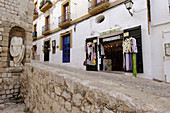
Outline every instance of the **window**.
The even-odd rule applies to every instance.
[[[64,4],[64,21],[67,21],[69,18],[69,14],[68,16],[69,12],[69,4],[68,2],[65,6]]]
[[[49,29],[49,16],[47,16],[45,22],[46,27],[46,31],[50,30]]]
[[[104,3],[105,0],[96,0],[96,5],[102,5],[100,4]]]
[[[35,24],[33,29],[35,33],[37,30],[37,24]]]

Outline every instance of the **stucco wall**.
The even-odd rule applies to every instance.
[[[153,0],[151,0],[152,21],[151,22],[151,34],[152,56],[152,74],[153,78],[158,79],[164,81],[166,80],[165,74],[167,77],[167,82],[170,82],[170,73],[168,72],[167,72],[170,65],[167,65],[165,68],[165,65],[169,63],[169,57],[167,56],[165,56],[165,49],[164,44],[166,43],[170,43],[169,35],[168,31],[169,33],[170,29],[169,31],[170,26],[170,15],[169,11],[168,0],[161,1],[157,0],[156,2]],[[165,61],[164,59],[163,57],[165,57]]]

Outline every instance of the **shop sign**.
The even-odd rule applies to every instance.
[[[168,44],[165,44],[165,54],[166,56],[170,56],[170,43],[166,43]]]
[[[123,37],[129,37],[129,32],[125,32],[123,35]]]
[[[120,39],[120,36],[113,36],[115,37],[107,38],[103,39],[103,42],[111,41]]]
[[[120,28],[118,28],[116,29],[110,30],[99,33],[100,35],[100,36],[112,33],[119,31],[120,31]]]

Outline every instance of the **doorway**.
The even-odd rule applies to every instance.
[[[101,61],[100,68],[101,71],[124,71],[123,66],[123,48],[122,43],[123,45],[123,40],[122,35],[117,35],[119,36],[116,36],[100,39],[100,57]]]
[[[70,61],[70,34],[68,35],[63,36],[63,63],[69,63]]]
[[[49,61],[49,57],[50,47],[50,40],[46,41],[44,43],[44,61]]]
[[[118,41],[108,42],[104,43],[104,52],[105,50],[104,62],[102,63],[106,63],[107,60],[110,60],[112,65],[111,68],[112,71],[123,71],[123,51],[122,42],[123,44],[122,40],[116,40]],[[105,68],[104,70],[106,70]]]
[[[86,63],[87,61],[86,70],[89,71],[97,71],[97,66],[98,62],[97,57],[97,37],[93,37],[95,38],[90,38],[86,39]]]

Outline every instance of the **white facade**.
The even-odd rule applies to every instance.
[[[98,36],[101,32],[118,28],[123,31],[123,30],[131,28],[138,26],[141,26],[142,38],[143,66],[143,73],[137,75],[139,76],[148,78],[152,79],[153,78],[158,79],[164,81],[165,79],[164,73],[165,72],[163,67],[168,65],[169,60],[166,60],[166,63],[163,62],[164,51],[163,44],[166,42],[170,41],[167,39],[170,34],[167,28],[170,28],[170,24],[165,24],[170,22],[170,16],[169,11],[166,0],[162,1],[157,0],[157,2],[152,3],[152,10],[151,35],[148,34],[148,20],[147,5],[146,0],[133,0],[134,4],[132,10],[133,16],[130,16],[124,4],[119,5],[106,10],[94,16],[92,16],[84,20],[72,25],[65,29],[63,29],[34,41],[32,45],[37,45],[37,55],[40,55],[40,61],[44,62],[43,44],[45,39],[51,38],[51,41],[56,40],[56,46],[60,46],[60,34],[70,30],[72,30],[72,47],[70,51],[70,63],[62,63],[62,53],[63,51],[56,47],[56,53],[54,54],[50,51],[49,59],[49,63],[52,63],[64,65],[85,69],[85,66],[82,65],[86,57],[85,52],[85,40],[88,38]],[[50,31],[54,30],[54,29],[58,28],[58,17],[61,16],[61,4],[66,0],[63,0],[58,2],[52,7],[44,13],[39,12],[40,16],[35,20],[33,24],[37,23],[37,32],[38,36],[36,37],[42,36],[42,26],[44,26],[45,20],[46,15],[50,14]],[[88,15],[88,10],[89,2],[86,0],[80,1],[82,0],[70,0],[70,7],[71,17],[72,21],[73,21],[85,15]],[[97,23],[95,19],[101,15],[104,15],[105,19],[102,23]],[[110,0],[110,5],[115,2],[120,0]],[[164,33],[164,39],[162,39],[162,30]],[[52,0],[53,5],[57,0]],[[159,6],[162,10],[159,8],[155,8]],[[38,6],[40,3],[38,0]],[[168,59],[168,57],[165,58]]]
[[[169,43],[170,43],[170,18],[169,7],[168,0],[162,0],[164,1],[156,0],[152,0],[151,3],[152,12],[151,33],[151,37],[152,59],[152,72],[153,78],[158,79],[164,81],[167,79],[167,82],[170,82],[170,58],[169,56],[165,56],[165,48],[164,44]]]

